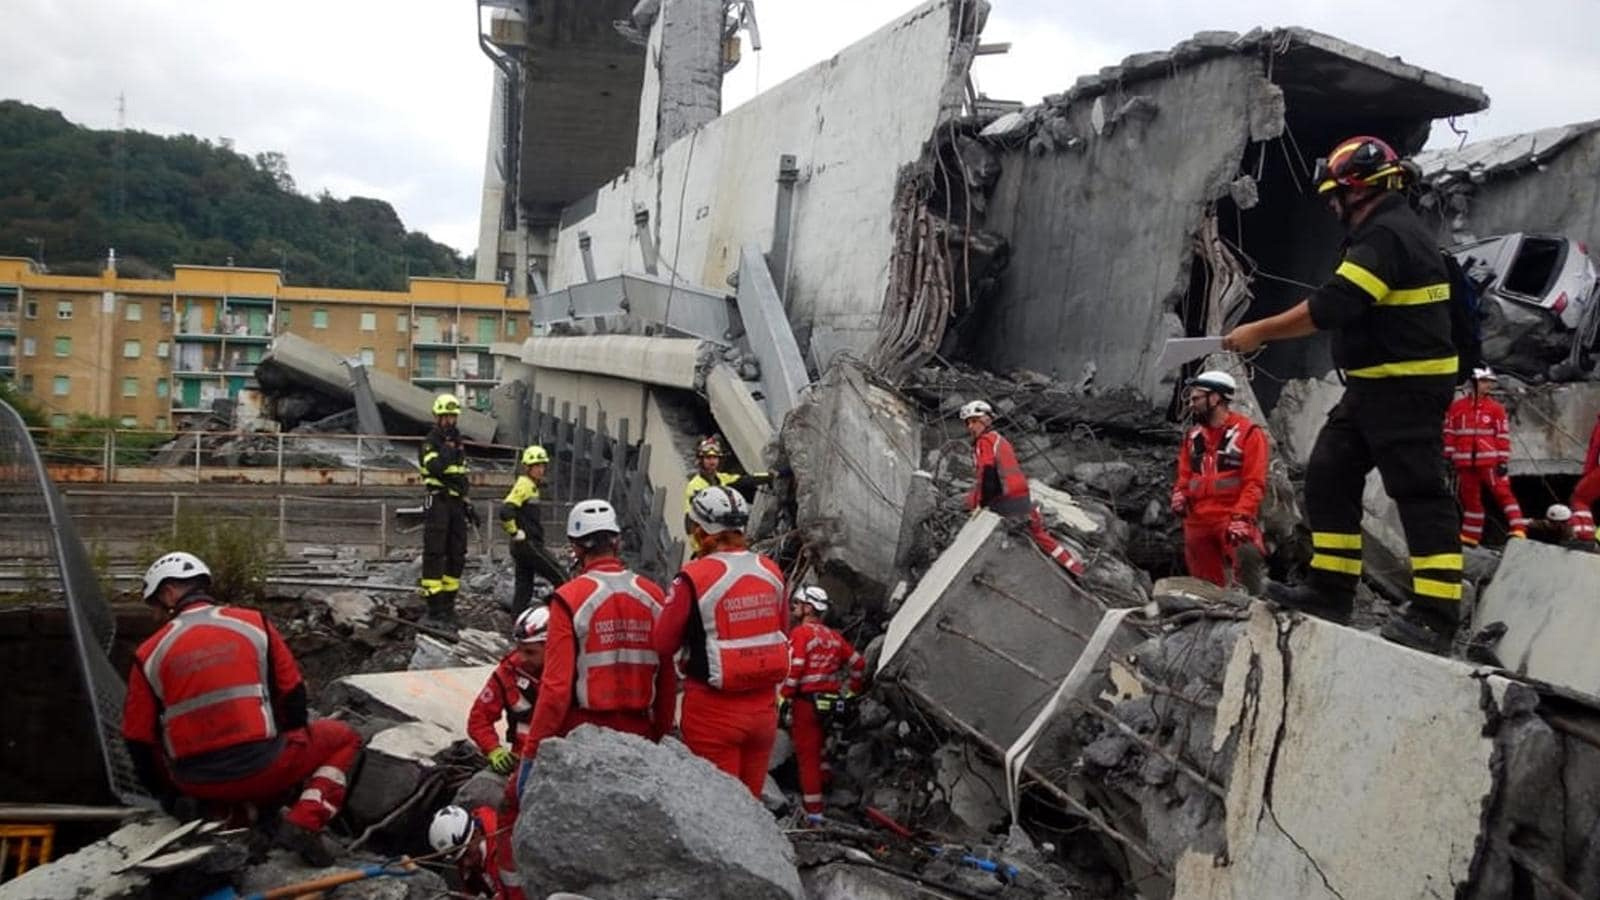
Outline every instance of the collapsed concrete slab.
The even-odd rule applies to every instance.
[[[803,896],[792,848],[768,811],[739,783],[671,738],[659,744],[613,730],[586,725],[541,746],[538,762],[522,794],[522,807],[540,814],[519,816],[513,837],[518,868],[529,896],[541,897],[561,889],[600,900],[658,897],[797,900]]]
[[[1510,468],[1511,475],[1579,475],[1588,437],[1600,412],[1600,384],[1590,383],[1567,384],[1534,386],[1508,391],[1505,397],[1512,442]]]
[[[1504,622],[1508,630],[1495,649],[1497,657],[1510,670],[1600,698],[1600,658],[1592,651],[1600,635],[1600,555],[1524,540],[1508,542],[1494,578],[1481,594],[1475,614],[1476,623]]]
[[[472,702],[489,678],[494,666],[476,666],[464,668],[391,672],[346,676],[329,687],[337,703],[376,710],[395,720],[425,723],[454,734],[462,733]]]
[[[265,394],[270,395],[300,387],[328,394],[348,407],[356,404],[348,370],[342,357],[330,350],[287,331],[274,338],[255,374]],[[365,373],[371,393],[388,426],[423,433],[434,424],[431,409],[434,394],[370,367]],[[493,440],[496,428],[493,417],[475,410],[463,409],[457,426],[468,440],[486,444]]]
[[[921,458],[921,427],[910,406],[899,396],[872,383],[858,367],[840,363],[829,370],[785,422],[781,440],[797,483],[796,525],[805,532],[824,571],[838,574],[850,581],[868,586],[882,596],[895,579],[897,543],[912,478]]]

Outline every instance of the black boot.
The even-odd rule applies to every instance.
[[[310,830],[293,824],[286,818],[280,821],[275,839],[279,846],[297,852],[305,863],[316,868],[325,868],[333,865],[335,858],[320,832]]]
[[[1437,655],[1449,656],[1459,624],[1460,602],[1447,602],[1425,597],[1414,597],[1399,613],[1388,620],[1380,631],[1382,637],[1392,642]]]
[[[430,596],[426,599],[427,609],[425,616],[420,620],[419,624],[435,631],[448,633],[452,638],[456,635],[458,628],[454,606],[455,592],[445,593],[441,592]]]
[[[1307,584],[1289,585],[1269,581],[1266,586],[1265,595],[1269,601],[1284,608],[1299,611],[1340,624],[1349,625],[1353,613],[1354,595],[1335,596]]]

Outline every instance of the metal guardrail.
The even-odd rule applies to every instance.
[[[123,802],[132,805],[153,806],[134,771],[120,734],[126,685],[111,663],[110,652],[115,636],[115,618],[101,591],[91,561],[20,415],[10,406],[0,401],[0,554],[44,574],[41,580],[59,587],[65,599],[76,654],[90,700],[111,791]]]

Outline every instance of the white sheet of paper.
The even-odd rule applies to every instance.
[[[1187,363],[1222,350],[1222,337],[1200,337],[1198,338],[1177,338],[1167,340],[1157,361],[1157,370],[1163,373]]]

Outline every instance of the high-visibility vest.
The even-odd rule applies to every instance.
[[[175,761],[234,746],[274,738],[278,733],[270,696],[269,638],[264,617],[255,611],[199,603],[181,611],[141,646],[137,660],[161,707],[161,733],[168,758]]]
[[[574,700],[579,708],[600,712],[648,712],[652,705],[659,658],[652,644],[652,630],[662,611],[662,604],[650,591],[645,580],[631,571],[592,569],[563,585],[555,597],[570,613],[576,646]]]
[[[690,618],[703,640],[691,642],[686,674],[722,691],[741,692],[774,688],[785,679],[788,667],[787,615],[783,575],[775,563],[760,554],[747,551],[716,552],[691,562],[681,571],[694,590],[695,607]]]
[[[790,634],[791,655],[788,676],[784,686],[785,696],[841,692],[848,685],[851,690],[859,690],[865,673],[865,661],[842,634],[819,622],[797,625]]]

